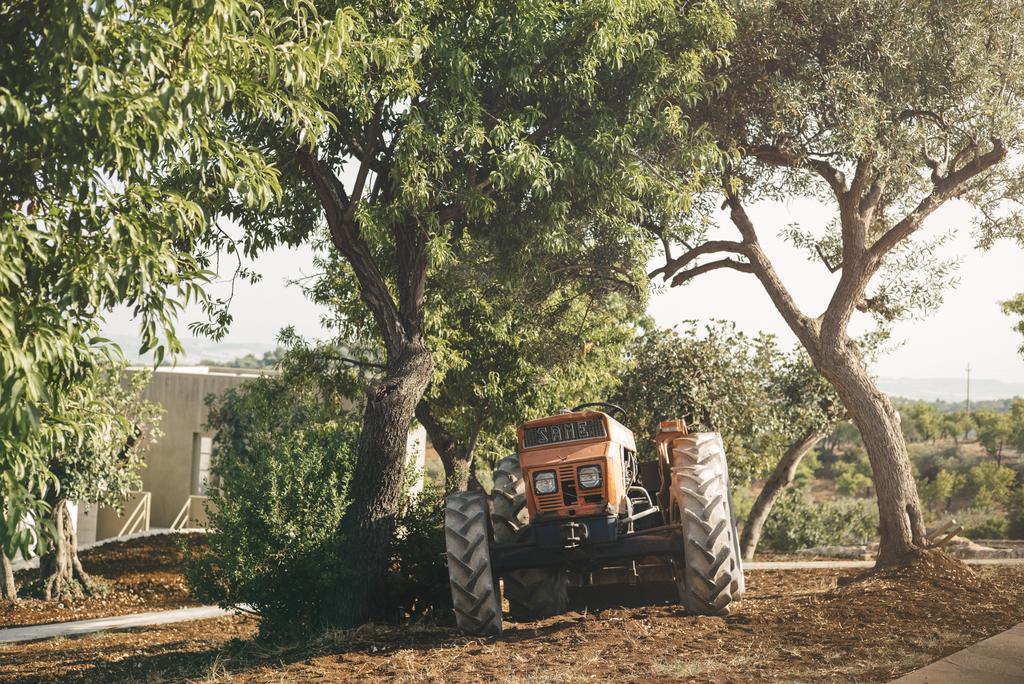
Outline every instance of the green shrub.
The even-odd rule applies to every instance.
[[[197,598],[225,605],[245,603],[263,617],[261,628],[268,632],[280,632],[292,625],[324,626],[341,606],[335,604],[344,597],[344,569],[338,557],[339,527],[347,503],[346,494],[358,425],[354,417],[332,407],[307,385],[293,383],[282,377],[261,377],[210,402],[208,427],[215,431],[213,472],[220,486],[212,494],[208,550],[187,562],[186,574]]]
[[[952,498],[962,489],[966,482],[966,478],[963,474],[940,468],[931,479],[919,480],[918,489],[921,500],[933,511],[948,510]]]
[[[261,618],[261,632],[266,635],[285,636],[336,626],[350,613],[348,585],[357,572],[347,567],[342,552],[341,522],[346,508],[348,483],[355,456],[360,416],[341,410],[340,400],[324,397],[316,383],[289,376],[259,378],[212,401],[208,424],[215,431],[213,472],[220,486],[212,495],[208,548],[187,559],[186,576],[197,598],[227,606],[247,603]],[[378,618],[432,617],[437,613],[438,589],[444,567],[440,522],[443,509],[438,493],[431,491],[405,502],[392,550],[393,572],[385,581],[386,593],[378,598]]]
[[[969,462],[960,456],[958,447],[939,447],[929,444],[908,444],[908,452],[912,465],[920,478],[931,480],[942,470],[959,473],[966,472]]]
[[[392,552],[393,564],[396,570],[391,577],[390,587],[396,612],[394,617],[400,620],[407,619],[441,621],[451,621],[451,597],[447,567],[444,558],[444,492],[441,486],[429,486],[421,493],[406,500],[402,516],[398,519],[396,537]]]
[[[990,509],[968,509],[957,513],[956,519],[963,528],[962,535],[970,539],[1000,539],[1007,538],[1009,530],[1009,521],[1006,515]]]
[[[826,502],[813,502],[806,490],[791,489],[784,492],[779,498],[766,521],[761,540],[762,548],[782,552],[791,552],[814,546],[863,544],[877,538],[878,517],[877,509],[872,501],[860,499],[842,499]]]
[[[1008,537],[1014,539],[1024,539],[1024,486],[1020,486],[1012,494],[1007,505],[1008,515]]]
[[[990,508],[994,505],[1006,503],[1010,496],[1016,477],[1014,469],[987,461],[971,467],[967,476],[973,497],[973,505],[983,509]]]

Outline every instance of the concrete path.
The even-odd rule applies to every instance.
[[[823,561],[777,561],[743,562],[743,570],[785,570],[818,569],[871,568],[876,563],[872,560],[825,560]],[[985,559],[962,559],[967,565],[1024,565],[1024,558],[987,558]]]
[[[892,684],[995,684],[1024,682],[1024,622],[1014,627],[895,680]]]
[[[207,619],[230,615],[234,612],[214,606],[199,607],[125,615],[113,617],[20,627],[0,630],[0,643],[13,643],[60,637],[77,636],[100,631],[125,629],[144,626],[151,626],[193,620]]]

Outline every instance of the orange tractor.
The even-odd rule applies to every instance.
[[[523,423],[518,430],[518,453],[500,460],[494,472],[494,486],[489,498],[481,492],[456,492],[447,497],[445,520],[447,560],[457,626],[472,634],[499,634],[502,628],[501,583],[513,619],[528,621],[566,611],[569,587],[616,583],[673,581],[686,608],[695,614],[726,614],[744,592],[744,580],[729,492],[725,453],[718,433],[688,433],[682,420],[662,421],[655,437],[657,462],[638,463],[633,433],[609,413],[624,419],[624,410],[612,404],[595,401],[555,415]]]

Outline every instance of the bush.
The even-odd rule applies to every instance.
[[[957,447],[938,447],[928,444],[909,444],[908,449],[908,454],[919,477],[930,480],[934,478],[941,470],[958,473],[967,471],[967,463],[961,456]]]
[[[779,552],[791,552],[814,546],[863,544],[877,538],[878,518],[877,509],[872,501],[860,499],[839,499],[834,501],[814,503],[806,490],[789,489],[780,496],[767,519],[762,535],[761,544],[765,548]]]
[[[392,556],[396,572],[392,574],[390,586],[396,611],[394,619],[446,621],[452,620],[449,579],[444,557],[444,490],[437,486],[429,486],[420,494],[406,500],[402,515],[397,522],[397,531]]]
[[[958,524],[963,527],[962,535],[970,539],[1002,539],[1007,538],[1009,530],[1009,522],[1006,515],[989,509],[968,509],[958,513],[956,517]]]
[[[262,630],[278,633],[293,624],[317,627],[331,623],[330,616],[341,608],[335,604],[344,597],[344,572],[338,556],[340,523],[347,503],[346,494],[358,426],[354,417],[329,405],[307,385],[293,383],[282,377],[261,377],[210,402],[208,428],[215,431],[213,472],[220,486],[212,495],[208,550],[187,562],[186,575],[197,597],[226,605],[246,603],[263,617]]]
[[[347,493],[360,422],[358,415],[341,410],[340,401],[325,397],[315,383],[288,376],[259,378],[210,402],[209,428],[215,431],[213,472],[220,486],[212,495],[208,549],[188,558],[185,574],[197,598],[227,606],[248,603],[261,617],[262,634],[284,636],[340,625],[349,613],[347,586],[358,572],[347,567],[342,552],[341,522],[348,502]],[[438,494],[430,492],[406,502],[392,551],[394,574],[385,579],[390,594],[378,597],[379,617],[386,619],[433,615],[443,555],[439,521],[443,511]]]
[[[963,474],[943,469],[939,469],[931,479],[922,480],[918,482],[918,489],[921,500],[933,511],[942,510],[948,510],[951,500],[964,486],[966,478]]]
[[[971,488],[973,496],[973,504],[979,508],[990,508],[994,505],[1006,503],[1009,499],[1016,477],[1014,469],[987,461],[971,467],[968,473],[968,482]]]
[[[1024,485],[1017,488],[1011,496],[1007,505],[1008,513],[1008,537],[1014,539],[1024,539]]]

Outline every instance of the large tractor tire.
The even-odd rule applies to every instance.
[[[565,570],[557,568],[539,568],[507,572],[503,575],[504,595],[508,601],[510,616],[517,621],[540,619],[565,612],[568,604],[568,584]],[[502,544],[524,543],[530,540],[528,528],[529,518],[526,502],[525,484],[517,455],[512,455],[499,461],[493,474],[493,488],[491,492],[491,520],[495,543]]]
[[[738,542],[730,503],[726,457],[720,436],[716,433],[697,433],[674,439],[672,458],[672,518],[681,523],[683,545],[677,582],[681,600],[690,613],[708,615],[727,615],[744,588]]]
[[[733,551],[736,567],[736,572],[734,572],[732,587],[732,601],[739,601],[745,593],[745,576],[742,566],[743,563],[740,549],[739,536],[731,493],[732,490],[727,478],[726,483],[726,487],[728,494],[728,503],[732,527],[732,535]]]
[[[465,632],[476,635],[496,635],[502,632],[502,617],[498,585],[492,570],[489,547],[487,498],[481,492],[457,492],[447,496],[445,514],[445,535],[448,567],[454,610],[458,627]]]

